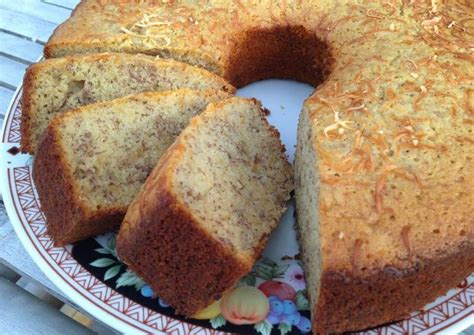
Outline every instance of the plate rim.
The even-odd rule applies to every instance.
[[[9,168],[5,163],[3,157],[0,161],[0,183],[2,196],[8,218],[17,236],[29,255],[40,269],[53,284],[73,303],[89,314],[115,329],[119,329],[115,325],[111,325],[110,316],[114,317],[113,323],[119,322],[120,330],[133,334],[145,334],[145,333],[110,314],[109,312],[105,311],[77,291],[77,289],[61,276],[45,258],[29,236],[20,217],[10,186],[10,180]],[[1,130],[1,142],[2,148],[9,143],[13,143],[5,140],[7,127],[13,117],[14,111],[14,107],[20,103],[20,95],[23,89],[22,83],[15,91],[6,113]]]
[[[70,301],[95,318],[116,330],[130,334],[144,334],[151,331],[160,334],[166,334],[160,330],[135,320],[131,322],[124,320],[124,317],[131,318],[122,312],[116,310],[113,314],[111,308],[107,310],[89,298],[75,285],[62,274],[55,268],[55,264],[50,263],[43,254],[47,250],[39,250],[29,234],[22,218],[15,202],[11,181],[11,176],[14,172],[14,164],[9,167],[4,156],[7,146],[18,144],[17,142],[9,142],[6,133],[8,127],[13,120],[16,109],[20,103],[21,93],[24,85],[20,84],[14,93],[4,117],[1,133],[0,180],[0,188],[8,217],[15,232],[24,247],[35,263],[47,277]],[[422,334],[431,331],[441,331],[445,333],[456,333],[474,325],[474,303],[464,310],[460,318],[452,317],[442,321],[441,327],[438,323],[427,329],[420,330]],[[225,332],[202,327],[199,332],[218,334],[225,334]],[[161,316],[174,321],[181,325],[193,325],[186,322],[174,319],[158,312],[152,311]],[[199,327],[195,327],[186,331],[184,327],[180,327],[179,334],[187,334]],[[389,327],[399,323],[395,322],[383,327],[376,329],[389,331]],[[425,311],[426,312],[454,298],[450,298]],[[31,168],[23,165],[17,167],[26,167],[31,179]],[[102,281],[87,270],[92,278]],[[110,288],[114,292],[132,301],[115,290]],[[70,255],[70,251],[66,248],[58,248],[63,249]],[[95,297],[102,304],[108,305],[100,299]],[[404,320],[409,322],[414,318],[413,314],[410,319]],[[149,310],[148,308],[135,302],[143,308]],[[32,187],[36,199],[36,190]],[[466,289],[470,288],[474,283],[471,283]],[[74,260],[78,265],[82,267],[78,262]],[[418,313],[414,316],[422,314]]]

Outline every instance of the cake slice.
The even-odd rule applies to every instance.
[[[52,237],[56,244],[60,246],[98,234],[118,229],[128,206],[161,156],[194,116],[204,110],[207,105],[230,96],[227,92],[209,90],[201,91],[182,89],[168,92],[150,92],[81,107],[59,115],[49,125],[39,143],[33,167],[33,176],[43,211],[46,217],[48,234]]]
[[[189,316],[208,305],[228,289],[234,286],[241,277],[251,270],[253,264],[263,250],[268,237],[279,221],[293,188],[292,171],[279,138],[279,132],[268,124],[260,104],[254,100],[234,97],[208,106],[205,112],[195,118],[163,156],[129,208],[122,224],[117,240],[117,251],[120,258],[150,285],[157,294],[175,308],[178,313]]]
[[[162,60],[143,55],[105,53],[45,60],[30,66],[25,74],[22,101],[21,138],[21,148],[23,152],[34,153],[40,136],[54,116],[65,110],[96,102],[110,100],[127,95],[149,91],[159,91],[183,88],[221,90],[233,93],[235,89],[220,77],[205,70],[182,63],[170,60]]]

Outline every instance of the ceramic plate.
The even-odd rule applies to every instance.
[[[241,280],[242,285],[250,286],[250,297],[244,303],[266,306],[268,299],[271,309],[265,320],[244,326],[235,326],[221,314],[219,308],[215,308],[200,316],[201,320],[185,319],[174,314],[173,309],[151,291],[150,287],[118,260],[115,253],[115,236],[111,234],[99,236],[64,248],[54,246],[45,229],[45,218],[39,207],[39,201],[31,176],[31,168],[33,157],[19,153],[21,108],[19,102],[21,87],[15,95],[5,119],[2,132],[0,167],[0,177],[4,201],[10,219],[19,238],[33,259],[49,278],[76,304],[95,317],[123,333],[209,334],[226,333],[295,334],[308,333],[310,329],[309,315],[303,271],[297,256],[299,252],[294,229],[294,206],[291,202],[278,228],[272,235],[269,243],[262,257],[251,272]],[[393,334],[447,332],[456,332],[474,324],[474,276],[470,276],[457,286],[420,311],[415,311],[409,319],[366,331],[365,334]],[[251,85],[238,91],[239,95],[258,98],[272,111],[269,120],[279,129],[291,160],[294,152],[297,119],[303,100],[313,91],[310,86],[288,81],[270,80]],[[238,306],[225,306],[235,310],[239,314]]]

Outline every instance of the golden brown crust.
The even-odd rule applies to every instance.
[[[221,243],[210,236],[199,225],[195,219],[170,190],[168,176],[162,172],[169,162],[170,153],[181,150],[177,145],[173,145],[147,180],[139,195],[130,206],[117,238],[117,254],[130,268],[141,276],[162,298],[173,306],[177,313],[190,316],[220,297],[220,294],[232,286],[251,269],[252,264],[244,262]]]
[[[344,273],[328,270],[323,275],[321,281],[321,289],[318,304],[316,308],[316,318],[313,322],[313,332],[318,333],[337,333],[354,330],[360,330],[384,323],[401,319],[407,317],[412,312],[422,309],[426,303],[432,301],[445,293],[471,273],[474,266],[474,243],[465,243],[459,247],[458,251],[437,259],[420,261],[410,268],[398,268],[386,265],[383,270],[367,277],[362,278],[356,274]]]
[[[44,133],[40,143],[40,149],[35,157],[33,168],[33,179],[40,198],[41,208],[46,217],[47,231],[52,238],[56,245],[60,246],[95,235],[118,229],[127,208],[114,209],[98,211],[91,215],[86,205],[79,199],[73,177],[60,144],[56,129],[57,122],[53,121]]]
[[[48,233],[58,245],[63,245],[63,239],[65,234],[63,222],[71,221],[83,216],[81,207],[73,205],[77,199],[75,187],[71,181],[70,172],[64,159],[64,153],[57,141],[55,129],[51,124],[44,133],[41,142],[41,147],[44,149],[38,151],[33,164],[33,178],[37,191],[40,196],[41,208],[46,217]],[[60,188],[61,192],[56,191]]]
[[[43,49],[43,54],[45,58],[50,58],[54,57],[53,55],[54,51],[54,47],[52,47],[48,42]],[[87,1],[80,1],[79,4],[72,10],[69,20],[72,16],[73,18],[77,13],[81,11],[82,7],[86,7],[87,5]],[[50,40],[54,39],[60,29],[61,30],[62,25],[58,25],[54,30],[49,39]]]
[[[21,99],[21,107],[22,109],[20,127],[21,137],[20,144],[20,148],[22,152],[32,152],[31,134],[32,122],[31,117],[32,113],[31,111],[33,107],[32,105],[33,101],[32,100],[34,89],[34,85],[36,78],[37,69],[39,65],[37,64],[31,64],[28,68],[25,74],[23,84],[23,91]]]

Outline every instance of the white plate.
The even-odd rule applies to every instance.
[[[125,296],[108,281],[108,285],[102,280],[103,276],[96,276],[89,271],[72,256],[72,247],[54,247],[52,241],[45,233],[45,219],[39,208],[38,198],[31,177],[32,156],[18,153],[20,135],[19,130],[21,110],[19,103],[21,87],[16,93],[5,118],[1,136],[0,178],[4,202],[11,222],[20,240],[33,259],[44,272],[72,301],[90,314],[116,329],[127,334],[132,333],[212,334],[220,332],[213,329],[210,324],[193,324],[191,320],[185,321],[174,318],[172,314],[154,310]],[[472,275],[462,283],[434,302],[426,306],[423,312],[416,312],[408,319],[365,332],[366,334],[447,333],[458,332],[474,324],[474,276]],[[259,98],[271,112],[269,119],[280,131],[291,160],[293,159],[297,119],[303,100],[313,91],[310,86],[289,81],[277,80],[269,80],[251,85],[240,90],[238,95]],[[273,279],[293,286],[296,291],[304,288],[304,283],[296,282],[287,275],[291,269],[299,271],[297,261],[290,259],[299,252],[293,228],[293,209],[291,205],[279,227],[272,236],[264,255],[274,261],[285,269],[283,273]],[[257,276],[257,281],[252,285],[259,285],[266,280]],[[222,328],[226,331],[239,332],[239,328]],[[99,237],[98,243],[103,244],[104,237]],[[279,333],[275,327],[274,332]]]

